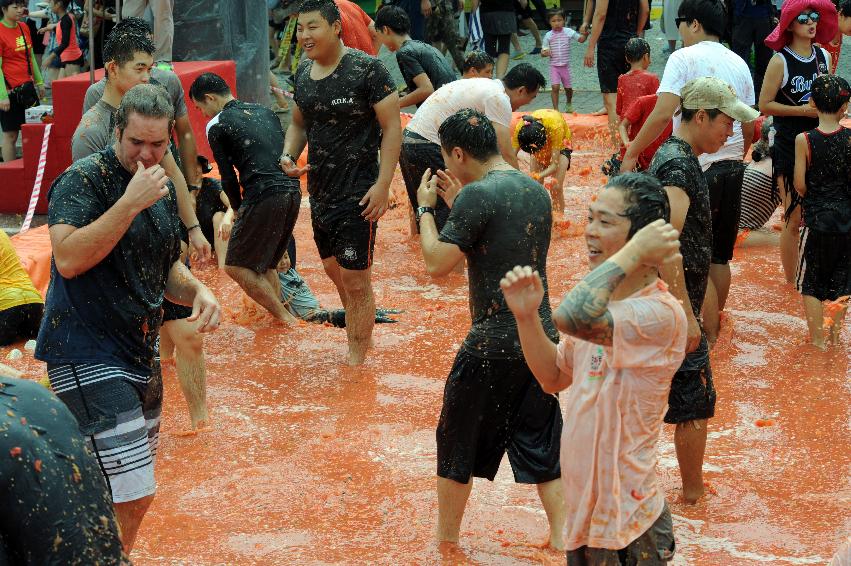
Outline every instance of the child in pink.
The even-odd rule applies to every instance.
[[[514,312],[525,361],[546,393],[568,389],[564,399],[564,424],[561,442],[561,467],[565,503],[567,564],[662,564],[673,557],[674,541],[671,517],[656,476],[657,444],[673,375],[685,356],[687,325],[684,309],[658,277],[658,267],[679,257],[679,233],[669,224],[670,210],[666,192],[655,178],[642,173],[629,173],[613,178],[592,204],[585,235],[592,271],[568,293],[552,317],[559,330],[570,335],[557,346],[548,340],[537,311],[544,294],[541,279],[530,267],[516,267],[500,281],[508,307]]]
[[[562,10],[557,9],[549,12],[549,22],[552,29],[544,35],[541,56],[550,58],[550,69],[551,93],[553,109],[558,110],[559,94],[559,85],[564,85],[567,103],[566,112],[573,113],[572,100],[573,93],[570,69],[570,42],[574,39],[581,43],[586,40],[587,34],[583,35],[572,29],[565,27],[565,17]]]

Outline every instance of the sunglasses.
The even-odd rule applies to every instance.
[[[694,18],[682,17],[676,17],[675,20],[675,24],[677,28],[679,27],[681,23],[689,23],[694,20]]]
[[[816,23],[819,21],[820,17],[819,13],[816,11],[808,13],[801,13],[795,18],[796,22],[802,25],[805,25],[811,22]]]

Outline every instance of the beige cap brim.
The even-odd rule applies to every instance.
[[[736,103],[726,107],[719,108],[719,110],[730,117],[734,120],[743,123],[748,123],[757,119],[760,115],[759,111],[755,110],[741,101],[737,100]]]

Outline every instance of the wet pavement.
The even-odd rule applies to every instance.
[[[132,557],[135,564],[476,564],[499,565],[564,564],[563,556],[538,547],[546,538],[546,518],[533,488],[514,484],[506,460],[494,482],[476,481],[462,527],[462,552],[445,558],[433,540],[437,509],[435,489],[435,434],[445,377],[469,325],[466,278],[457,274],[438,282],[425,274],[418,244],[408,240],[406,206],[396,206],[380,222],[373,275],[377,306],[405,309],[398,324],[376,326],[374,349],[363,369],[343,366],[346,349],[345,331],[306,323],[288,331],[274,325],[268,316],[246,306],[236,285],[207,265],[194,270],[214,290],[228,313],[220,330],[206,338],[208,391],[213,430],[194,436],[182,436],[190,421],[172,366],[165,365],[165,402],[157,465],[158,494],[140,532]],[[711,355],[718,397],[716,417],[710,421],[705,471],[711,494],[693,507],[678,502],[679,480],[670,426],[663,427],[658,472],[673,513],[678,549],[674,565],[825,564],[851,530],[849,394],[851,332],[846,322],[842,347],[829,354],[808,348],[800,296],[783,283],[776,245],[758,246],[756,236],[745,240],[732,263],[733,285],[719,343]],[[567,218],[574,226],[558,229],[549,257],[550,293],[554,304],[585,274],[588,265],[583,239],[569,236],[579,231],[592,195],[604,180],[598,172],[603,153],[591,143],[577,149],[566,183]],[[338,307],[339,298],[323,272],[311,235],[308,209],[303,207],[297,228],[299,269],[326,307]],[[38,379],[45,369],[26,353],[24,359],[8,363]],[[398,172],[393,195],[405,204]]]

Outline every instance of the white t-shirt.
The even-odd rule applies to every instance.
[[[468,78],[454,81],[443,86],[429,96],[419,108],[407,126],[407,129],[436,144],[440,143],[438,132],[441,123],[460,109],[471,108],[482,112],[493,122],[509,128],[512,117],[511,101],[505,91],[505,87],[501,80],[482,78]]]
[[[709,76],[719,78],[732,86],[741,101],[749,105],[754,105],[756,101],[752,76],[748,65],[741,57],[718,42],[705,41],[677,50],[669,56],[657,93],[670,93],[680,96],[682,87],[691,80]],[[734,122],[733,134],[719,151],[713,154],[705,154],[698,157],[704,171],[714,162],[731,159],[743,160],[744,142],[740,122]],[[680,117],[675,115],[673,125],[675,130],[679,126]]]

